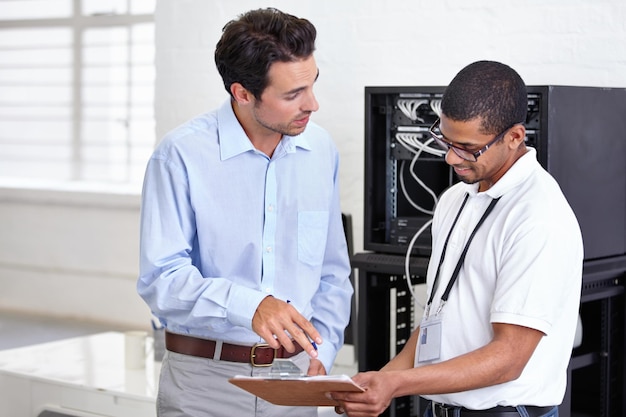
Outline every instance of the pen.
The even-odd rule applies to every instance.
[[[316,342],[311,339],[307,333],[307,337],[309,340],[315,351],[316,350],[317,352],[318,348]],[[292,302],[288,299],[285,301],[289,304]]]

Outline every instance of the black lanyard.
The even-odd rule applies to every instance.
[[[458,277],[469,247],[476,233],[487,217],[491,212],[501,197],[492,200],[477,224],[471,234],[463,250],[446,288],[441,298],[441,304],[439,308],[439,312],[447,301],[452,288]],[[451,228],[445,241],[430,295],[425,316],[428,317],[430,306],[432,303],[440,274],[440,270],[445,258],[447,246],[452,233],[470,195],[466,194],[461,206],[452,224]]]

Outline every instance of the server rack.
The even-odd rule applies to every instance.
[[[420,320],[423,310],[414,302],[409,285],[413,287],[413,291],[417,291],[417,286],[424,285],[428,259],[423,257],[411,257],[409,267],[412,272],[408,280],[405,274],[405,260],[402,256],[377,253],[357,253],[352,258],[353,266],[359,271],[358,298],[359,302],[357,358],[360,371],[377,370],[383,366],[401,350]],[[382,415],[390,417],[407,417],[421,415],[423,410],[423,403],[416,395],[393,399],[389,409]]]
[[[527,145],[537,149],[538,160],[556,179],[575,212],[582,229],[585,251],[581,311],[584,333],[583,345],[573,352],[570,368],[570,385],[560,413],[564,417],[583,415],[626,415],[624,384],[626,367],[620,350],[624,345],[624,275],[623,260],[626,255],[626,124],[626,89],[561,86],[528,86]],[[381,325],[380,317],[391,317],[397,313],[388,311],[392,306],[381,302],[406,281],[407,270],[404,266],[407,255],[414,265],[408,273],[413,284],[425,276],[425,264],[430,253],[430,235],[428,230],[415,239],[415,234],[430,218],[436,197],[457,180],[442,156],[427,151],[428,128],[436,119],[445,86],[425,86],[421,87],[365,87],[365,186],[364,247],[368,252],[354,255],[353,262],[359,273],[359,370],[379,368],[380,359],[395,353],[380,350],[392,340],[403,340],[403,330]],[[419,407],[405,405],[400,408],[392,406],[387,413],[393,416],[415,415]],[[601,414],[587,414],[585,403]]]
[[[626,402],[625,398],[626,388],[626,364],[624,353],[626,338],[624,330],[626,326],[625,313],[626,256],[621,256],[585,262],[583,272],[583,282],[581,298],[581,312],[583,336],[581,345],[573,350],[568,371],[568,386],[564,400],[559,409],[559,415],[565,417],[597,416],[602,417],[626,415]]]
[[[577,216],[585,239],[585,259],[595,259],[626,254],[626,117],[626,89],[560,86],[528,86],[527,145],[537,149],[539,162],[555,177]],[[365,164],[364,249],[384,253],[405,253],[411,236],[430,216],[416,209],[415,204],[431,211],[435,202],[427,189],[438,195],[456,181],[452,170],[445,162],[443,157],[422,152],[410,170],[410,165],[416,155],[403,144],[402,136],[423,143],[428,140],[428,128],[437,118],[436,110],[445,87],[365,87]],[[428,255],[430,238],[426,233],[413,248],[413,255]],[[424,186],[418,184],[413,178],[418,177]]]

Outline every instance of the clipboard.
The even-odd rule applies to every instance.
[[[326,393],[335,391],[364,392],[365,390],[354,382],[351,378],[345,375],[295,376],[273,377],[262,376],[253,377],[239,375],[229,379],[229,382],[275,405],[300,406],[338,406],[338,402],[327,397]]]

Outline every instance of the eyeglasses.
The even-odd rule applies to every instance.
[[[434,139],[435,143],[444,150],[447,151],[451,149],[456,155],[465,160],[475,162],[477,161],[478,157],[484,153],[491,147],[503,138],[506,133],[514,126],[520,123],[515,123],[508,127],[491,141],[481,149],[475,152],[470,151],[447,142],[439,130],[440,123],[440,119],[437,119],[434,124],[430,127],[429,132],[430,136]]]

